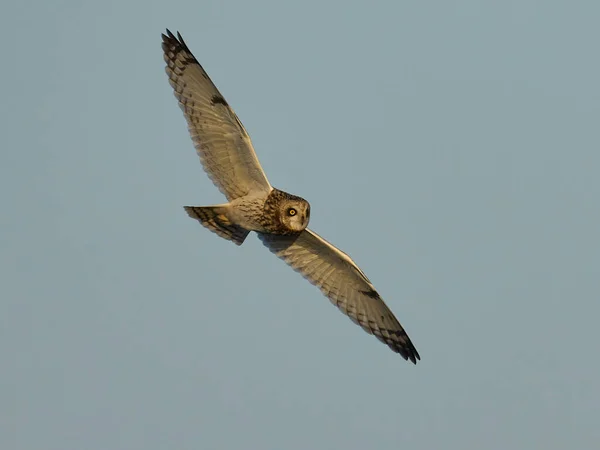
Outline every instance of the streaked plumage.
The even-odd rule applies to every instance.
[[[265,246],[322,291],[324,295],[354,322],[386,344],[394,351],[414,363],[421,357],[398,321],[381,298],[369,280],[350,257],[307,228],[310,217],[310,206],[306,200],[273,188],[268,181],[257,158],[248,134],[238,118],[186,45],[179,33],[176,38],[168,29],[162,44],[169,80],[186,118],[192,139],[205,170],[213,182],[227,198],[229,203],[205,207],[185,207],[188,214],[207,228],[224,238],[241,245],[250,231],[255,231]]]

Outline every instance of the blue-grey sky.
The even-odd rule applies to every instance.
[[[0,81],[0,275],[0,448],[8,450],[250,449],[458,449],[593,448],[600,440],[600,364],[596,331],[600,309],[600,117],[598,1],[263,1],[39,1],[5,2],[0,8],[3,65]],[[219,203],[224,199],[203,173],[165,74],[160,43],[165,26],[180,32],[248,129],[272,185],[309,199],[312,206],[311,228],[350,254],[368,275],[407,330],[423,359],[414,367],[351,323],[313,287],[272,255],[252,236],[239,249],[188,219],[181,206]]]

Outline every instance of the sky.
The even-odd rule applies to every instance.
[[[600,62],[598,56],[600,2],[592,1],[313,1],[38,1],[4,2],[0,8],[4,68],[0,73],[0,353],[0,448],[8,450],[133,449],[422,449],[593,448],[600,440],[600,365],[596,332],[600,293]],[[166,27],[180,33],[243,122],[272,185],[311,202],[311,228],[354,257],[406,329],[423,359],[414,367],[345,318],[317,290],[270,253],[252,236],[239,248],[189,220],[181,206],[218,204],[224,199],[203,172],[164,71],[160,36]]]

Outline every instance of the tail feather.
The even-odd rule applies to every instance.
[[[206,207],[190,206],[185,206],[184,208],[190,217],[199,221],[202,225],[225,239],[230,240],[237,245],[241,245],[249,233],[249,231],[231,222],[227,216],[224,206],[210,206]]]

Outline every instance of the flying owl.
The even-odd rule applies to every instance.
[[[213,182],[225,196],[229,202],[212,206],[185,206],[189,216],[221,237],[241,246],[251,230],[255,232],[266,247],[321,290],[326,297],[354,322],[386,344],[395,352],[416,364],[420,356],[402,326],[384,302],[370,281],[349,256],[307,228],[310,218],[310,205],[305,199],[274,188],[270,184],[258,160],[247,132],[235,113],[191,52],[179,33],[175,37],[168,29],[163,37],[162,47],[170,84],[187,121],[190,134],[205,171]]]

